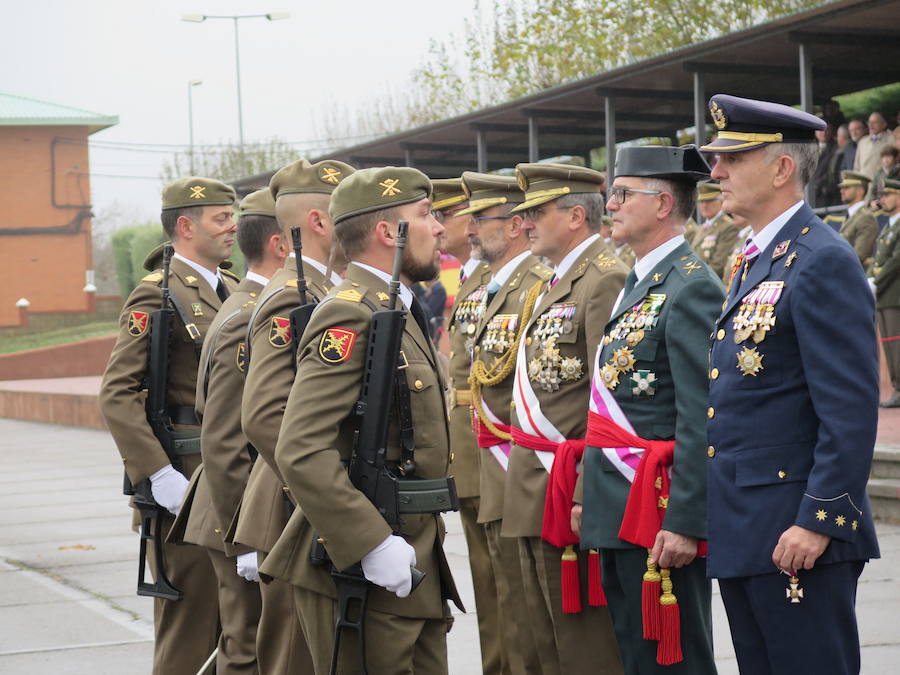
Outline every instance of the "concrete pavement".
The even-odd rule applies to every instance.
[[[0,673],[38,675],[149,673],[152,653],[152,601],[135,595],[138,536],[129,530],[130,513],[121,491],[120,460],[108,432],[0,418],[0,621]],[[890,673],[900,661],[900,633],[896,625],[900,607],[900,526],[879,524],[882,558],[867,565],[859,587],[858,606],[864,673]],[[459,615],[449,636],[450,670],[453,675],[474,675],[480,672],[476,619],[464,539],[458,517],[448,516],[447,554],[469,614]],[[717,663],[723,675],[737,674],[724,608],[715,593],[713,610]]]

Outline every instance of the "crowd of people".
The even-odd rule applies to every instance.
[[[473,172],[434,181],[410,167],[354,168],[339,161],[296,161],[276,171],[268,187],[244,197],[234,223],[234,189],[212,178],[190,176],[165,186],[161,222],[170,242],[147,255],[147,274],[125,303],[117,342],[103,379],[100,404],[136,492],[152,495],[165,543],[153,565],[181,594],[155,598],[154,674],[193,675],[214,652],[216,673],[448,673],[446,636],[461,602],[443,551],[443,511],[459,510],[470,559],[483,673],[714,673],[710,579],[718,579],[742,673],[859,673],[860,655],[854,601],[864,562],[879,555],[866,489],[877,427],[876,301],[882,336],[900,329],[900,181],[888,175],[878,187],[856,165],[843,171],[838,190],[855,204],[874,198],[889,221],[876,241],[850,242],[817,217],[802,196],[817,167],[824,120],[779,104],[717,94],[708,103],[718,134],[705,146],[620,148],[611,181],[590,167],[522,162],[511,177]],[[433,345],[421,287],[438,276],[442,252],[460,259],[460,281],[448,320],[449,354],[444,359]],[[145,414],[152,390],[160,343],[168,355],[164,409]],[[225,267],[236,237],[249,267],[242,280]],[[384,352],[394,307],[405,310],[402,331]],[[172,315],[172,333],[159,334],[160,308]],[[867,161],[875,150],[861,139],[855,157]],[[292,228],[300,228],[302,251],[292,241]]]

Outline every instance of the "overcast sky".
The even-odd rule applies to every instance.
[[[218,143],[238,138],[233,21],[220,19],[191,24],[180,20],[181,14],[261,14],[288,10],[288,20],[244,19],[239,22],[245,142],[278,136],[287,141],[305,141],[322,136],[312,123],[329,105],[361,110],[385,83],[402,83],[427,50],[429,40],[460,32],[473,0],[437,3],[419,0],[344,0],[339,2],[295,0],[0,0],[5,29],[0,45],[0,91],[118,116],[120,124],[90,137],[100,145],[108,142],[187,145],[189,139],[187,94],[188,80],[201,79],[203,84],[193,88],[194,143]],[[91,182],[95,213],[116,209],[126,219],[156,219],[159,213],[160,165],[169,155],[150,145],[132,150],[91,150]]]

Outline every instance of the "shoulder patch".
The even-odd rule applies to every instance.
[[[162,272],[154,272],[147,275],[142,278],[142,282],[146,282],[157,283],[161,281],[163,277]]]
[[[134,337],[138,337],[142,335],[146,332],[149,322],[149,313],[138,311],[131,311],[129,316],[128,331],[129,334]]]
[[[292,337],[290,319],[285,317],[273,316],[270,323],[270,329],[268,338],[269,342],[273,347],[280,348],[288,346],[291,342]]]
[[[553,275],[553,270],[544,265],[539,263],[532,266],[531,271],[537,276],[541,279],[545,281],[550,279]]]
[[[357,336],[357,332],[349,329],[336,327],[328,329],[324,332],[320,341],[319,350],[319,355],[324,362],[332,364],[336,364],[345,361],[351,356],[354,344]]]
[[[353,289],[348,289],[337,292],[334,297],[338,299],[347,301],[357,303],[361,302],[363,298],[363,294]]]
[[[615,267],[619,264],[619,261],[614,257],[607,255],[604,253],[600,253],[594,260],[594,262],[599,268],[604,269]]]
[[[243,341],[238,344],[236,358],[236,364],[237,368],[241,373],[245,373],[246,363],[246,347]]]

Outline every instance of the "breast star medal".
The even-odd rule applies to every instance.
[[[759,353],[755,347],[752,348],[744,347],[742,351],[737,354],[737,366],[741,371],[743,376],[749,375],[754,376],[763,369],[762,361],[763,355]]]
[[[632,385],[632,394],[635,396],[653,396],[656,392],[658,382],[655,374],[648,370],[639,369],[631,375],[630,380]]]

